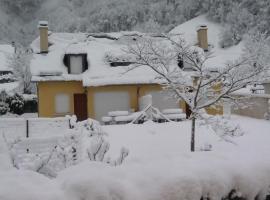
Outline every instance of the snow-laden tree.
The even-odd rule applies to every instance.
[[[134,57],[134,65],[126,72],[142,66],[151,68],[157,74],[160,81],[164,88],[170,91],[173,97],[186,103],[191,111],[190,118],[192,122],[191,133],[191,151],[195,151],[195,125],[196,119],[204,118],[204,110],[211,107],[218,108],[225,101],[237,99],[232,93],[250,84],[257,83],[261,75],[266,73],[269,66],[262,62],[257,53],[261,51],[265,48],[265,41],[263,37],[257,41],[256,49],[252,49],[247,46],[245,53],[242,58],[237,60],[228,62],[225,66],[217,66],[209,68],[207,63],[211,62],[211,52],[204,52],[201,48],[188,45],[183,38],[170,35],[164,35],[161,39],[146,37],[139,39],[135,44],[128,46],[126,52]],[[189,67],[189,71],[186,71],[183,66]],[[179,61],[182,61],[182,65],[179,66]]]
[[[13,71],[14,75],[19,82],[20,82],[20,86],[23,93],[28,94],[30,94],[33,86],[31,83],[31,77],[30,66],[30,62],[32,55],[29,51],[22,48],[17,48],[15,54],[9,57],[8,65]]]

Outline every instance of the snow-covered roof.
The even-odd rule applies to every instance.
[[[8,57],[12,55],[14,53],[14,49],[11,45],[5,44],[1,44],[0,47],[0,71],[11,71],[11,70],[8,66]]]
[[[131,84],[144,84],[157,83],[161,80],[156,78],[157,76],[156,72],[145,66],[142,66],[131,71],[127,72],[127,66],[123,66],[111,67],[109,63],[105,60],[106,55],[111,54],[115,57],[120,57],[124,54],[123,49],[129,44],[133,42],[134,37],[146,36],[145,34],[134,32],[118,32],[120,33],[97,34],[75,33],[49,33],[49,52],[46,54],[40,54],[39,39],[34,40],[31,46],[35,53],[31,63],[31,70],[33,77],[33,81],[67,80],[82,80],[84,86],[97,86],[108,85]],[[173,33],[181,33],[186,40],[193,46],[197,43],[196,27],[203,24],[208,26],[209,42],[213,47],[214,55],[215,57],[208,61],[209,66],[218,66],[228,61],[240,57],[242,46],[240,45],[225,49],[220,48],[218,44],[219,40],[219,36],[222,30],[221,26],[212,22],[208,21],[204,15],[202,15],[187,22],[177,27],[170,32]],[[87,53],[87,57],[89,68],[83,74],[77,75],[68,74],[67,69],[63,61],[65,54],[79,54],[82,53]],[[50,74],[50,76],[43,76],[46,74]]]
[[[117,84],[157,83],[156,74],[147,67],[141,67],[130,72],[127,72],[127,67],[125,66],[111,67],[109,63],[105,59],[106,54],[112,54],[115,56],[120,56],[125,53],[123,51],[132,36],[140,36],[140,33],[134,32],[121,32],[119,33],[101,34],[94,37],[89,34],[81,33],[51,33],[49,36],[49,41],[50,45],[48,54],[39,54],[39,37],[31,44],[32,48],[35,53],[31,63],[31,72],[33,76],[33,81],[65,80],[82,80],[84,86],[116,85]],[[72,75],[67,73],[67,68],[64,64],[63,59],[65,54],[79,54],[82,53],[87,53],[87,58],[89,67],[87,71],[80,75]],[[52,75],[50,76],[41,76],[47,73]],[[53,74],[57,74],[59,76],[53,76]]]
[[[211,21],[205,16],[207,15],[201,15],[188,21],[174,28],[170,33],[173,34],[181,34],[186,41],[191,45],[196,45],[198,42],[197,35],[197,31],[198,27],[202,25],[206,25],[208,29],[208,43],[209,43],[212,54],[210,59],[208,59],[206,63],[205,63],[207,67],[212,68],[219,68],[224,66],[228,61],[232,61],[237,59],[241,56],[244,45],[244,42],[241,42],[237,45],[227,48],[222,48],[219,44],[221,37],[222,31],[224,31],[224,28],[219,24]]]

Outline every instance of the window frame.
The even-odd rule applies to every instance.
[[[88,68],[87,54],[85,53],[81,53],[79,54],[65,54],[63,61],[66,67],[67,67],[68,73],[68,74],[72,74],[71,71],[70,61],[72,56],[79,57],[77,56],[81,56],[82,58],[82,72],[80,73],[84,73]],[[76,75],[75,73],[74,75]]]

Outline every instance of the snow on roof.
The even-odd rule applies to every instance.
[[[241,56],[244,45],[242,41],[238,45],[227,48],[221,48],[219,44],[220,41],[223,28],[220,24],[213,22],[208,19],[207,19],[206,15],[201,15],[188,21],[174,28],[170,33],[173,34],[181,34],[182,37],[191,45],[196,45],[197,43],[197,29],[202,25],[206,25],[208,29],[208,42],[210,46],[212,54],[210,59],[205,63],[209,68],[218,68],[222,67],[229,61],[235,60],[239,58]]]
[[[147,67],[140,67],[131,72],[127,72],[127,67],[125,66],[111,67],[109,63],[104,60],[106,54],[113,54],[114,56],[119,55],[119,56],[124,54],[123,50],[126,46],[126,43],[130,41],[127,39],[134,36],[140,36],[140,34],[136,32],[119,32],[121,33],[100,34],[90,35],[92,34],[76,33],[51,33],[49,36],[49,41],[50,45],[48,54],[39,54],[39,37],[32,44],[32,48],[35,54],[31,62],[31,72],[33,76],[33,81],[64,80],[82,80],[84,86],[93,86],[108,85],[127,84],[150,83],[157,83],[156,74]],[[67,68],[64,64],[63,59],[65,54],[81,54],[83,53],[87,53],[88,66],[88,70],[81,75],[73,75],[67,74]],[[49,73],[51,76],[41,76]],[[53,76],[56,74],[61,76]]]
[[[104,59],[106,55],[120,56],[124,54],[123,50],[127,44],[134,42],[134,38],[144,36],[144,34],[137,32],[121,32],[117,33],[98,33],[94,34],[78,33],[49,33],[49,52],[46,54],[39,54],[39,38],[33,41],[32,46],[33,51],[36,53],[31,62],[31,70],[33,77],[33,81],[66,80],[82,80],[84,86],[118,85],[121,84],[144,84],[157,83],[161,80],[155,78],[159,76],[148,67],[142,66],[131,71],[127,72],[127,66],[123,66],[111,67],[109,63]],[[222,31],[222,27],[219,25],[209,21],[202,15],[187,22],[177,27],[170,32],[173,33],[181,33],[186,40],[192,45],[197,44],[197,35],[196,28],[200,25],[208,25],[209,41],[213,47],[215,57],[210,59],[207,64],[214,66],[224,65],[225,62],[237,58],[241,51],[241,44],[227,49],[221,49],[218,45],[220,32]],[[88,69],[81,75],[69,75],[63,61],[65,54],[81,54],[83,53],[87,53]],[[51,76],[43,76],[47,74]]]
[[[11,45],[5,44],[1,45],[0,46],[0,71],[11,71],[11,70],[8,66],[8,57],[12,55],[14,53],[14,49]]]

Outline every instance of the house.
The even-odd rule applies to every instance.
[[[52,33],[48,31],[48,23],[43,21],[39,23],[40,37],[33,41],[32,48],[35,53],[31,63],[32,81],[37,82],[39,104],[38,109],[38,113],[40,117],[52,117],[61,116],[69,114],[76,114],[80,121],[89,117],[99,120],[110,111],[127,111],[134,112],[140,109],[140,98],[148,94],[152,94],[152,104],[160,110],[167,109],[181,108],[185,109],[185,103],[169,98],[165,91],[161,92],[160,80],[156,78],[157,74],[147,67],[140,67],[128,72],[126,67],[130,64],[129,59],[124,56],[123,49],[126,45],[135,41],[139,37],[144,37],[145,34],[134,32],[126,32],[102,34],[70,33]],[[176,28],[173,32],[183,31],[187,31],[185,34],[190,42],[197,44],[197,36],[199,40],[198,45],[205,50],[209,49],[209,44],[216,45],[217,40],[208,44],[207,30],[207,26],[202,26],[196,31],[196,23],[205,24],[209,24],[203,15],[198,22],[194,23],[192,20]],[[214,110],[210,111],[214,114],[218,113],[222,115],[222,107],[219,111]],[[209,39],[212,42],[212,32]],[[212,31],[212,24],[208,29]],[[226,52],[221,51],[217,53],[222,54]],[[217,34],[216,30],[213,34]],[[225,54],[223,56],[227,58]]]

